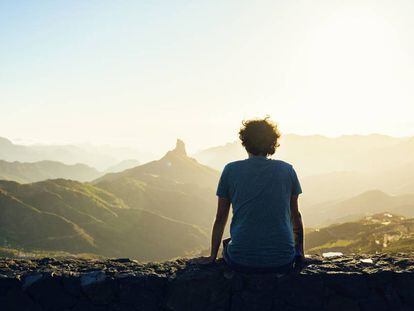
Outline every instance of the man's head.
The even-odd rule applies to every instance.
[[[281,135],[278,129],[276,124],[269,119],[269,117],[262,119],[256,119],[244,121],[242,123],[243,125],[239,132],[239,137],[243,145],[248,153],[258,156],[258,155],[263,156],[271,155],[275,153],[277,147],[279,146],[278,141]]]

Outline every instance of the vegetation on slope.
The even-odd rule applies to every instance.
[[[160,260],[170,258],[197,251],[202,248],[206,247],[208,240],[206,235],[200,228],[161,216],[142,209],[131,209],[118,198],[106,191],[89,184],[83,184],[78,182],[59,179],[24,185],[13,182],[0,181],[0,243],[7,247],[31,250],[62,251],[72,253],[90,253],[112,257],[121,257],[125,256],[142,260]]]
[[[308,253],[320,253],[333,251],[337,251],[345,253],[368,253],[385,252],[389,253],[398,252],[409,252],[414,251],[414,219],[410,219],[389,213],[375,214],[377,215],[368,216],[358,221],[332,225],[321,229],[311,230],[306,235],[306,247]]]

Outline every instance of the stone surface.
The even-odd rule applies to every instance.
[[[414,254],[399,254],[391,256],[382,253],[370,256],[349,256],[334,258],[311,257],[306,268],[286,276],[272,274],[243,274],[232,271],[221,261],[209,266],[200,266],[183,259],[161,263],[141,263],[126,258],[102,260],[90,260],[70,258],[14,259],[0,258],[0,310],[125,310],[171,311],[186,310],[221,310],[225,311],[250,310],[398,310],[414,310]]]

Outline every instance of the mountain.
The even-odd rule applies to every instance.
[[[370,214],[374,214],[387,211],[407,217],[414,217],[414,194],[402,195],[396,196],[390,195],[378,190],[371,190],[345,200],[327,202],[302,208],[302,213],[306,227],[324,226],[335,223],[355,220]]]
[[[368,172],[354,171],[340,171],[317,175],[307,176],[301,178],[302,187],[304,190],[304,197],[308,204],[314,204],[326,201],[344,199],[372,189],[378,189],[382,191],[396,195],[401,195],[409,193],[414,193],[414,161],[393,167],[392,169],[384,169],[380,167],[375,171]]]
[[[337,171],[339,172],[334,172],[309,176],[300,177],[299,176],[303,191],[304,206],[308,206],[329,201],[333,201],[344,200],[370,190],[375,189],[386,190],[375,186],[378,182],[365,173],[357,172]]]
[[[97,179],[92,183],[96,186],[112,193],[123,200],[130,208],[140,208],[180,221],[197,225],[209,230],[214,219],[216,208],[216,201],[215,192],[219,177],[219,172],[201,164],[187,155],[184,143],[178,139],[175,149],[166,153],[161,159],[147,163],[119,173],[111,173]]]
[[[59,162],[51,161],[43,161],[30,163],[14,162],[8,162],[0,159],[0,180],[10,180],[22,183],[28,183],[51,179],[61,178],[82,181],[90,181],[98,177],[102,174],[95,169],[86,165],[82,164],[67,165]]]
[[[140,208],[132,209],[121,200],[112,194],[91,184],[59,179],[27,184],[21,184],[9,181],[0,181],[0,247],[33,251],[39,250],[56,252],[57,251],[72,253],[89,253],[112,257],[129,257],[141,260],[161,260],[192,253],[207,247],[208,243],[207,235],[200,229],[193,225],[187,224],[161,216]]]
[[[42,145],[38,144],[32,145],[22,145],[16,144],[5,138],[0,137],[0,159],[11,162],[15,161],[26,162],[35,162],[47,160],[60,162],[71,165],[78,163],[83,163],[103,171],[109,167],[117,164],[122,160],[134,158],[135,159],[148,160],[153,157],[149,154],[140,152],[130,148],[126,148],[114,147],[106,145],[93,145],[89,144],[71,145]]]
[[[410,219],[386,212],[365,217],[357,221],[337,224],[324,228],[310,231],[305,237],[307,253],[339,252],[346,253],[370,253],[383,252],[387,253],[400,252],[414,252],[414,219]]]
[[[137,166],[141,164],[140,163],[138,160],[132,159],[126,159],[128,160],[124,160],[110,167],[105,170],[105,173],[114,173],[121,172],[123,171]]]

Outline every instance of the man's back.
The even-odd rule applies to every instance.
[[[229,163],[223,171],[217,191],[217,196],[229,198],[233,207],[233,216],[230,229],[231,235],[231,241],[227,248],[227,254],[231,260],[238,264],[247,266],[264,267],[281,266],[293,261],[295,254],[295,245],[290,215],[290,199],[292,195],[297,195],[302,192],[295,172],[291,165],[282,161],[272,160],[262,156],[253,156],[248,159]]]

